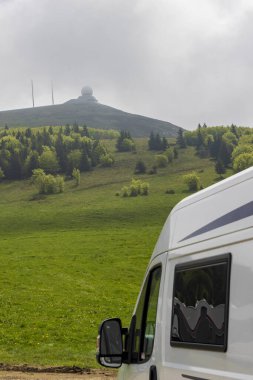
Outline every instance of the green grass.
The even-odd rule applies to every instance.
[[[122,187],[130,182],[137,159],[141,156],[150,168],[153,164],[154,154],[146,150],[146,140],[140,138],[137,142],[137,153],[115,153],[116,162],[114,167],[105,169],[99,168],[92,172],[83,174],[81,178],[81,186],[74,188],[72,181],[67,182],[65,193],[46,197],[40,200],[32,200],[36,191],[28,181],[12,182],[4,182],[0,184],[0,263],[1,270],[0,283],[0,362],[14,364],[27,363],[31,365],[77,365],[91,367],[95,367],[95,349],[98,324],[106,317],[121,316],[124,326],[129,323],[134,305],[150,256],[163,224],[172,207],[181,199],[187,195],[182,179],[183,174],[194,169],[198,172],[204,187],[211,184],[217,176],[214,171],[214,163],[207,159],[199,160],[191,148],[181,151],[178,160],[164,169],[160,169],[156,175],[143,175],[139,177],[150,183],[150,195],[146,197],[124,198],[115,195]],[[165,194],[166,189],[173,189],[177,192],[172,195]],[[105,141],[111,149],[115,142]]]

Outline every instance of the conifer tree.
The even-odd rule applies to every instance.
[[[222,161],[220,159],[216,162],[215,166],[215,170],[217,174],[219,174],[220,177],[222,177],[220,176],[226,172],[226,169]]]
[[[165,151],[169,146],[168,140],[164,137],[162,139],[162,150],[164,150]]]
[[[133,140],[130,134],[130,132],[126,131],[122,131],[121,130],[120,135],[117,140],[116,147],[117,150],[121,152],[126,151],[132,151],[135,149],[135,145]]]
[[[135,174],[142,174],[146,173],[146,166],[143,160],[139,159],[141,160],[138,160],[135,166]]]
[[[23,164],[21,160],[20,153],[19,151],[14,151],[10,158],[10,161],[8,171],[8,177],[11,179],[21,179],[22,177],[22,170]]]
[[[70,128],[69,124],[67,124],[64,129],[64,135],[69,136],[71,132],[71,128]]]
[[[183,133],[183,129],[181,128],[179,128],[176,142],[180,149],[181,148],[186,148],[186,144],[185,139]]]
[[[148,142],[149,150],[155,150],[155,138],[154,133],[155,132],[151,131],[150,136]]]

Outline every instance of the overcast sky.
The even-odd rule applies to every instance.
[[[90,85],[93,89],[95,97],[102,103],[130,112],[165,120],[188,129],[195,129],[198,123],[206,123],[210,125],[232,124],[253,126],[253,0],[0,0],[0,110],[32,107],[31,78],[34,83],[35,102],[37,106],[51,104],[50,84],[53,79],[55,103],[60,103],[79,96],[83,85]]]

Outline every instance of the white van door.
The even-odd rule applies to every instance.
[[[131,364],[124,364],[119,374],[119,379],[144,380],[144,379],[155,380],[160,379],[159,371],[161,360],[161,328],[162,306],[162,299],[166,265],[167,253],[163,253],[155,258],[150,265],[142,290],[139,297],[132,322],[134,321],[133,333],[133,341],[131,359]]]
[[[167,302],[167,310],[164,310],[163,341],[162,345],[164,349],[163,366],[161,370],[161,379],[221,380],[221,378],[232,379],[229,373],[229,366],[236,368],[233,355],[228,355],[228,339],[231,261],[231,254],[222,252],[223,247],[220,254],[215,254],[211,251],[183,257],[176,257],[169,261],[165,280],[166,284],[164,298]],[[238,376],[234,373],[233,379],[244,378]]]

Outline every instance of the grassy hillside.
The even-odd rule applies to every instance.
[[[137,142],[137,153],[115,153],[116,162],[113,168],[98,168],[94,172],[84,173],[81,178],[81,185],[75,188],[72,181],[67,182],[65,193],[49,196],[39,200],[32,200],[36,191],[28,181],[4,182],[0,184],[0,264],[1,268],[0,287],[0,361],[6,363],[27,363],[37,365],[68,365],[95,366],[95,351],[97,328],[102,319],[112,316],[120,316],[125,326],[129,323],[136,298],[153,248],[165,219],[174,205],[187,194],[182,178],[183,173],[194,169],[199,172],[203,186],[207,186],[214,182],[216,175],[211,161],[197,158],[192,147],[181,151],[177,160],[164,169],[160,169],[156,175],[144,175],[140,177],[150,183],[150,193],[147,197],[123,198],[115,195],[123,185],[128,184],[132,177],[136,161],[140,156],[151,168],[155,154],[146,150],[147,141],[140,138]],[[177,193],[170,195],[164,193],[168,189],[174,189]],[[112,151],[115,142],[106,141]]]

